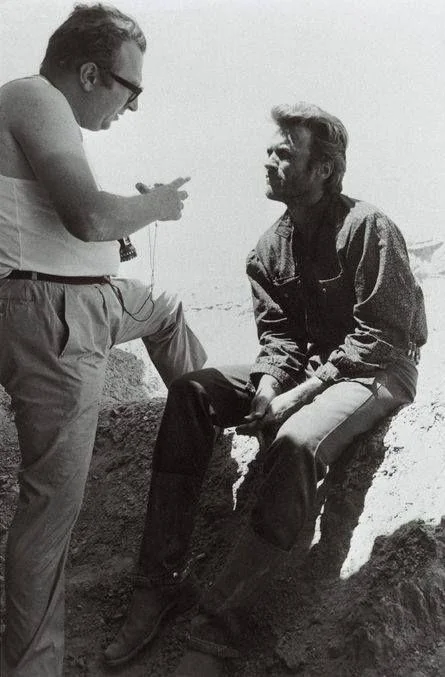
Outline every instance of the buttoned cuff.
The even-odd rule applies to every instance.
[[[250,377],[252,382],[256,389],[259,381],[264,374],[272,375],[280,384],[284,392],[297,385],[297,382],[283,370],[274,364],[263,362],[263,363],[255,365],[251,368]]]

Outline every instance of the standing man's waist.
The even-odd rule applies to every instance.
[[[32,271],[14,270],[3,279],[26,279],[35,281],[39,280],[44,281],[65,284],[83,285],[92,284],[105,284],[110,282],[110,276],[106,275],[100,276],[64,276],[54,275]]]

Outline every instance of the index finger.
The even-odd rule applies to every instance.
[[[181,187],[183,185],[190,180],[191,177],[187,177],[183,178],[184,177],[179,177],[168,184],[173,188],[177,189]]]
[[[139,182],[135,184],[135,186],[139,193],[144,194],[146,194],[150,192],[150,187],[147,185],[141,182]]]

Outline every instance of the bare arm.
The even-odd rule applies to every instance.
[[[11,84],[5,107],[11,132],[25,155],[37,180],[46,190],[63,224],[72,235],[84,241],[111,241],[132,233],[156,220],[178,220],[181,215],[182,202],[188,194],[179,188],[189,179],[177,179],[169,184],[158,186],[148,193],[125,197],[99,190],[85,155],[80,131],[67,100],[59,91],[42,81],[25,79]]]

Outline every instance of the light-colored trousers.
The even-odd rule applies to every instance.
[[[20,491],[17,510],[9,530],[6,559],[6,629],[0,675],[10,677],[61,677],[63,669],[64,634],[64,571],[71,532],[80,510],[94,442],[108,352],[113,345],[141,337],[154,364],[165,383],[202,366],[206,358],[203,348],[186,323],[181,304],[174,296],[164,293],[152,301],[147,286],[136,280],[112,279],[111,284],[83,285],[65,285],[51,282],[1,279],[0,284],[0,382],[12,398],[22,460],[19,476]]]

